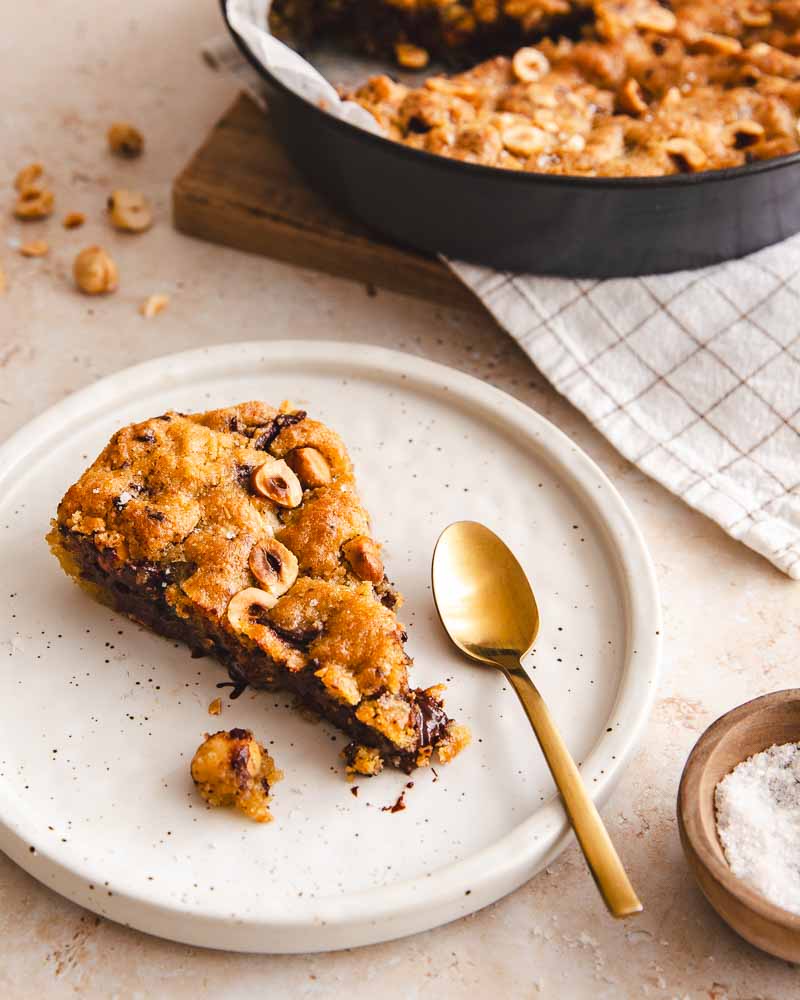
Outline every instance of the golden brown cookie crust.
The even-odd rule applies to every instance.
[[[120,429],[92,465],[65,494],[48,540],[64,569],[94,595],[152,628],[219,657],[239,684],[287,687],[314,709],[348,732],[358,745],[371,746],[390,763],[410,768],[439,746],[452,757],[453,740],[438,688],[433,694],[409,687],[405,634],[394,613],[400,601],[386,579],[375,577],[379,549],[370,536],[369,518],[358,497],[351,462],[339,435],[301,412],[250,401],[235,407],[190,415],[172,412]],[[291,466],[293,453],[314,448],[314,475],[300,462],[301,473],[322,485],[303,486]]]
[[[275,7],[286,21],[315,19],[326,32],[335,19],[359,7],[358,28],[346,28],[359,48],[390,52],[397,41],[419,43],[438,53],[466,53],[472,68],[452,76],[435,75],[412,86],[378,75],[345,95],[370,111],[391,139],[421,150],[470,163],[531,172],[590,177],[659,176],[734,167],[800,150],[800,4],[795,0],[674,0],[663,4],[653,0],[456,0],[376,0],[369,5],[339,0],[286,0]]]

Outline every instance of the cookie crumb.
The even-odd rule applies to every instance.
[[[406,807],[405,799],[406,793],[406,788],[404,788],[394,803],[381,808],[381,812],[388,812],[394,814],[401,811],[405,811]]]
[[[222,702],[220,696],[211,701],[208,707],[208,714],[212,716],[217,716],[221,714],[222,708]]]
[[[233,806],[255,821],[263,823],[271,821],[269,806],[272,786],[284,776],[263,746],[249,730],[235,728],[208,736],[197,750],[191,764],[191,774],[200,795],[212,806]]]

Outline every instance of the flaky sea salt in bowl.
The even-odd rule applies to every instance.
[[[717,784],[715,792],[717,834],[732,872],[759,892],[766,900],[800,916],[800,744],[791,742],[770,747],[740,763]]]
[[[800,962],[800,874],[795,868],[792,878],[781,883],[780,867],[792,869],[792,858],[800,858],[800,804],[793,786],[795,774],[800,781],[800,753],[786,746],[800,742],[800,689],[791,689],[756,698],[721,717],[700,737],[685,765],[678,796],[677,817],[683,850],[701,890],[722,919],[741,936],[760,949],[793,962]],[[773,851],[771,860],[758,856]],[[774,852],[783,856],[779,864]]]

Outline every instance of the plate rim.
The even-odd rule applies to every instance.
[[[439,389],[518,428],[596,519],[625,597],[623,614],[628,644],[618,690],[608,718],[620,716],[622,743],[614,742],[614,761],[604,749],[612,740],[606,732],[592,748],[580,768],[584,776],[597,772],[588,790],[599,807],[609,797],[639,745],[652,708],[660,678],[661,610],[654,566],[642,534],[621,495],[598,465],[557,427],[526,404],[498,388],[458,369],[403,352],[354,341],[281,340],[233,342],[162,355],[112,373],[64,398],[18,429],[0,447],[1,482],[13,479],[17,465],[55,433],[76,420],[89,420],[134,394],[166,388],[172,383],[186,386],[224,368],[230,375],[268,363],[346,371],[350,377],[383,375],[428,389]],[[156,900],[147,893],[116,888],[112,898],[96,899],[85,890],[92,877],[77,863],[64,864],[54,852],[24,832],[8,813],[6,800],[0,788],[0,848],[28,873],[78,904],[122,924],[188,944],[252,952],[292,953],[346,948],[392,939],[425,930],[474,912],[519,887],[562,851],[572,836],[558,798],[551,799],[498,840],[463,859],[443,865],[429,874],[344,895],[319,897],[288,908],[278,915],[249,915],[234,921],[229,913]]]

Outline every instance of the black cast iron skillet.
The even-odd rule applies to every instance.
[[[316,189],[345,211],[388,240],[431,254],[442,254],[499,269],[575,277],[611,277],[641,275],[700,267],[745,255],[800,231],[800,153],[729,169],[656,178],[581,178],[513,171],[465,163],[406,147],[342,121],[297,95],[266,70],[227,21],[225,0],[221,0],[223,14],[237,46],[267,84],[272,125],[296,167]]]

